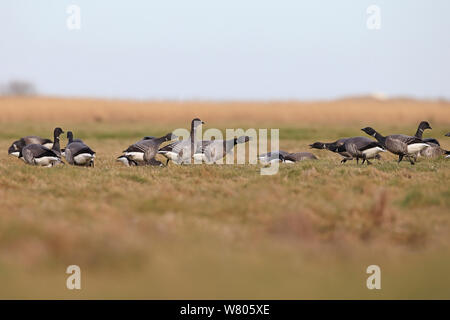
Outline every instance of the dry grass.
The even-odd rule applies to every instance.
[[[312,141],[362,134],[359,127],[372,125],[387,133],[395,131],[413,134],[419,121],[427,118],[434,129],[426,134],[440,139],[449,150],[450,140],[442,136],[450,127],[449,104],[442,102],[422,102],[402,100],[380,102],[368,99],[315,103],[284,102],[280,103],[139,102],[49,99],[4,99],[0,100],[0,149],[5,151],[13,139],[28,134],[49,135],[56,124],[82,137],[98,154],[97,166],[91,169],[66,166],[50,169],[27,166],[4,153],[0,157],[0,266],[1,298],[43,298],[54,297],[75,298],[432,298],[450,298],[447,270],[450,266],[449,244],[450,208],[450,162],[443,159],[420,161],[414,168],[405,162],[397,166],[392,155],[383,155],[383,160],[370,167],[359,167],[354,164],[340,165],[338,156],[325,151],[315,151],[320,161],[281,166],[279,175],[261,177],[258,166],[170,166],[166,168],[124,168],[113,161],[122,149],[144,135],[160,135],[180,126],[186,127],[192,117],[198,116],[207,122],[207,127],[280,127],[281,148],[294,151],[304,151]],[[76,293],[65,289],[65,268],[71,264],[80,265],[83,277],[82,290]],[[365,288],[365,269],[370,264],[379,264],[382,270],[382,290],[376,293]]]

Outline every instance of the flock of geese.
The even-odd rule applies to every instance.
[[[196,117],[192,120],[189,139],[177,140],[177,136],[171,133],[159,138],[147,136],[129,146],[116,160],[127,166],[165,166],[171,161],[177,164],[190,164],[193,160],[202,163],[215,163],[223,158],[232,151],[237,144],[244,144],[252,139],[248,136],[242,136],[227,140],[197,140],[196,135],[197,129],[205,123]],[[419,124],[416,134],[412,136],[399,134],[384,136],[369,126],[361,130],[376,139],[361,136],[357,137],[343,138],[330,143],[316,142],[309,145],[314,149],[324,149],[337,153],[343,157],[341,163],[356,159],[358,164],[361,159],[363,163],[370,164],[369,160],[381,158],[379,153],[388,151],[398,156],[398,162],[407,159],[413,166],[419,157],[432,158],[442,156],[450,157],[450,152],[441,148],[439,141],[434,138],[422,138],[424,130],[432,128],[427,121],[423,121]],[[13,142],[8,150],[8,154],[16,157],[31,165],[51,167],[64,163],[62,159],[64,157],[69,165],[93,167],[96,153],[80,139],[74,139],[72,131],[67,131],[67,144],[65,148],[60,149],[60,136],[65,132],[57,126],[54,130],[54,141],[36,136],[27,136]],[[317,158],[314,154],[307,152],[290,153],[285,151],[278,151],[261,154],[258,158],[261,163],[268,164],[275,162],[293,163],[306,160],[316,160]],[[155,158],[158,153],[167,159],[165,164]],[[173,141],[163,147],[159,146],[168,141]],[[445,135],[450,137],[450,132]]]

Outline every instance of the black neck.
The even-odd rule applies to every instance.
[[[415,135],[416,137],[422,139],[422,137],[424,129],[420,126],[419,126]]]
[[[57,151],[59,154],[60,152],[60,148],[59,135],[55,134],[54,135],[54,144],[53,142],[52,150]]]
[[[375,131],[375,132],[374,136],[377,141],[384,147],[385,147],[385,145],[386,137],[382,136],[382,135]]]

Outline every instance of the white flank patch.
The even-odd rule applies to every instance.
[[[51,166],[52,162],[54,162],[60,160],[56,157],[43,157],[39,158],[35,158],[34,161],[36,165],[43,166]]]
[[[178,160],[178,154],[174,152],[168,151],[164,151],[162,152],[158,152],[163,155],[167,158],[175,162]]]
[[[19,152],[17,151],[18,152],[13,152],[9,154],[12,156],[19,157]]]
[[[144,153],[142,152],[126,152],[125,155],[129,157],[130,157],[130,159],[137,161],[144,161]]]
[[[128,159],[125,157],[120,157],[116,159],[116,161],[121,162],[125,165],[128,166],[130,166],[129,163]]]
[[[89,162],[90,160],[94,158],[94,156],[88,153],[83,153],[74,157],[74,162],[77,164],[85,164]]]
[[[429,145],[424,143],[416,143],[407,146],[407,150],[408,154],[413,154],[419,152],[425,148],[430,146]]]
[[[363,151],[363,153],[366,157],[368,159],[374,158],[378,153],[386,151],[379,147],[375,147],[373,148],[367,149]]]
[[[47,143],[42,146],[44,146],[50,149],[53,147],[53,143]]]
[[[283,162],[290,164],[296,163],[295,162],[290,160],[286,160]]]

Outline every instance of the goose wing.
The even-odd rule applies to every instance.
[[[33,159],[31,158],[53,157],[60,157],[52,150],[47,148],[42,145],[38,144],[32,144],[25,147],[24,147],[23,151],[23,155],[26,161],[31,160]]]
[[[122,152],[136,152],[145,153],[146,149],[147,149],[145,145],[141,143],[136,143],[130,146],[125,150]]]
[[[414,136],[400,135],[390,135],[392,136],[388,136],[392,139],[400,141],[406,144],[407,145],[418,143],[423,143],[425,142],[421,139]]]
[[[434,144],[438,146],[440,146],[440,144],[438,140],[434,138],[426,138],[421,140],[423,140],[423,142],[428,143]]]

